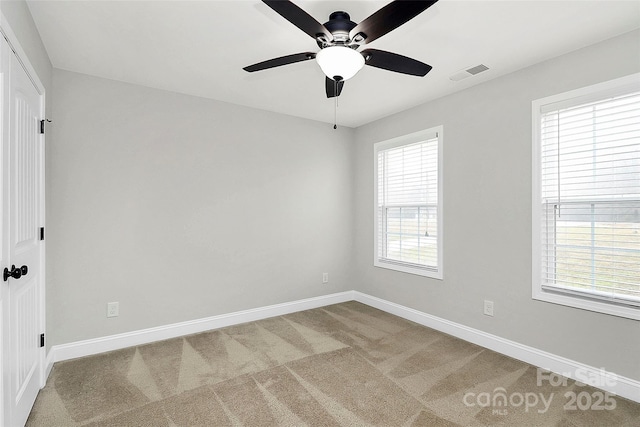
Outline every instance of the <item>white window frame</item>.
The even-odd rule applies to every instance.
[[[410,134],[379,142],[374,144],[373,157],[374,181],[374,243],[374,266],[406,273],[418,275],[441,280],[443,279],[443,243],[444,239],[443,214],[443,139],[444,137],[443,126],[437,126],[432,128],[427,129]],[[437,215],[437,250],[438,264],[436,269],[428,268],[415,267],[401,263],[396,263],[380,260],[378,256],[378,245],[379,241],[378,228],[378,155],[379,151],[417,143],[430,139],[437,136],[438,140],[437,177],[438,183],[437,187],[438,195],[438,200],[436,209]]]
[[[542,212],[540,208],[542,201],[541,187],[542,183],[541,170],[541,134],[540,130],[541,118],[544,111],[549,111],[549,107],[552,103],[556,109],[570,106],[590,102],[610,96],[615,96],[640,90],[640,73],[617,79],[532,101],[532,135],[533,139],[532,148],[532,298],[538,300],[562,305],[632,319],[640,320],[640,308],[597,299],[592,299],[584,295],[573,294],[568,290],[564,292],[557,290],[545,289],[542,277],[542,255],[543,251],[542,232]]]

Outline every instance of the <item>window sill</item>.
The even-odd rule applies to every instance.
[[[398,264],[391,262],[380,261],[376,259],[374,262],[374,266],[377,267],[401,272],[427,277],[440,280],[444,280],[443,279],[442,269],[436,270],[430,270],[422,268],[413,267],[406,265]]]
[[[640,320],[640,309],[635,307],[599,301],[577,296],[573,296],[566,294],[544,290],[540,288],[534,288],[532,297],[536,300],[548,302],[576,308],[630,319],[635,320]]]

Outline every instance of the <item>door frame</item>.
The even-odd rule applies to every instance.
[[[13,31],[3,13],[0,10],[0,35],[5,38],[36,89],[40,97],[40,114],[42,120],[46,118],[45,88],[19,42],[18,38]],[[40,257],[40,272],[38,285],[39,311],[40,316],[39,323],[40,332],[46,334],[46,303],[45,299],[46,267],[45,257],[46,253],[46,240],[41,240],[39,245]],[[46,146],[45,141],[46,137],[46,133],[39,135],[39,142],[41,146],[39,162],[40,164],[40,171],[39,218],[39,227],[45,227],[45,208],[46,180],[45,176],[46,172],[45,154]],[[48,365],[46,355],[46,345],[40,348],[39,357],[40,372],[38,374],[40,388],[44,387],[47,378],[52,368],[52,364]]]

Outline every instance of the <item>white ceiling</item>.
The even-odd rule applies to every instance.
[[[27,0],[29,7],[54,67],[106,78],[234,103],[296,116],[332,123],[334,102],[325,97],[324,76],[314,60],[253,73],[242,71],[243,66],[288,54],[318,50],[315,41],[258,0],[212,1],[52,1]],[[533,1],[441,0],[416,18],[367,46],[402,54],[430,64],[434,69],[425,77],[406,76],[367,66],[347,83],[339,99],[338,124],[355,127],[533,64],[632,30],[640,27],[640,1]],[[347,11],[354,22],[360,22],[389,1],[294,1],[320,22],[326,22],[330,13],[337,10]],[[483,63],[491,70],[459,82],[448,79],[454,72]]]

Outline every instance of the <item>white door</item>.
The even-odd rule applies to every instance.
[[[5,124],[5,117],[8,117],[9,101],[9,72],[11,57],[11,53],[4,38],[0,36],[0,271],[8,265],[9,251],[8,197],[9,192],[8,181],[8,144],[4,142],[8,140],[8,128]],[[8,287],[3,281],[0,286],[0,377],[2,384],[0,388],[0,425],[4,425],[6,400],[4,391],[5,379],[4,361],[5,349],[9,348],[4,339],[9,330],[5,323],[5,303],[8,299]]]
[[[39,128],[40,119],[42,115],[42,98],[15,55],[11,51],[9,63],[5,62],[5,51],[10,50],[7,43],[2,37],[3,49],[3,77],[8,77],[9,86],[3,80],[3,176],[4,190],[2,203],[3,219],[3,247],[3,267],[14,274],[9,277],[3,272],[3,288],[2,320],[4,329],[3,338],[3,383],[4,421],[10,426],[24,425],[40,387],[42,363],[42,352],[40,348],[41,318],[41,286],[42,253],[40,241],[41,209],[41,198],[42,144]]]

